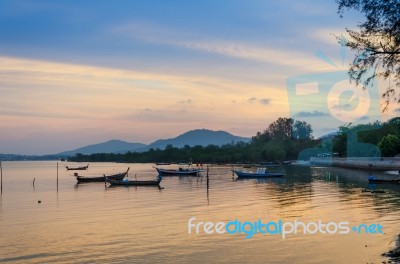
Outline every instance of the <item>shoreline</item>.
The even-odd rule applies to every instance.
[[[321,157],[311,157],[310,162],[313,167],[315,165],[330,166],[347,168],[362,169],[371,170],[400,171],[400,158],[396,157],[384,158],[376,157],[370,158],[372,157],[357,157],[343,158]]]
[[[389,258],[388,262],[387,263],[400,263],[400,234],[398,234],[395,248],[387,252],[382,254],[382,256]],[[396,239],[392,241],[392,242],[396,240]],[[383,262],[385,263],[387,262]]]

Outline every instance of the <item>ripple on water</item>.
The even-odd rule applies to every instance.
[[[232,176],[231,167],[211,167],[208,182],[204,172],[202,177],[164,177],[160,189],[152,187],[106,188],[103,183],[77,184],[69,171],[59,170],[59,193],[56,192],[54,162],[4,162],[3,167],[7,172],[4,192],[0,199],[0,225],[2,236],[0,240],[0,262],[47,263],[85,263],[89,262],[124,263],[147,263],[162,262],[189,263],[193,262],[234,263],[252,262],[263,263],[267,260],[272,263],[357,263],[378,262],[382,260],[381,253],[387,252],[387,246],[398,231],[400,202],[399,187],[377,186],[385,193],[373,193],[363,192],[368,186],[368,172],[331,168],[287,167],[287,176],[280,179],[250,180],[239,180]],[[352,223],[382,223],[385,227],[385,235],[380,236],[364,235],[291,235],[284,239],[278,235],[255,234],[251,239],[246,239],[245,235],[187,234],[187,220],[193,216],[199,221],[225,222],[237,219],[241,221],[295,221],[348,221]],[[132,168],[129,178],[153,179],[156,173],[151,164],[92,163],[87,174],[108,173],[126,170],[128,165]],[[33,177],[36,177],[35,188],[31,185]]]

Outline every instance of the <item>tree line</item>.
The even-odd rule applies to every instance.
[[[398,117],[382,123],[377,121],[373,123],[356,125],[348,125],[339,127],[339,131],[332,141],[332,151],[341,157],[353,156],[358,157],[371,157],[375,156],[392,157],[400,153],[400,118]]]
[[[281,161],[287,159],[297,159],[298,152],[305,148],[316,146],[320,140],[314,140],[312,136],[312,129],[310,125],[303,121],[296,121],[290,118],[279,118],[274,122],[264,131],[256,134],[249,143],[240,142],[219,146],[215,145],[201,146],[189,146],[187,145],[182,148],[178,148],[168,144],[165,149],[153,149],[143,152],[128,152],[124,154],[106,153],[99,153],[88,155],[84,155],[79,153],[68,159],[71,161],[81,162],[85,161],[98,162],[180,162],[207,163],[231,163],[240,162],[251,163],[263,161]]]
[[[300,153],[302,159],[307,159],[311,156],[326,155],[335,155],[340,157],[355,156],[365,157],[370,156],[381,156],[390,157],[400,153],[400,118],[394,118],[384,123],[379,122],[357,125],[350,124],[339,127],[339,131],[332,136],[320,139],[314,139],[311,125],[303,121],[297,121],[291,118],[278,118],[263,131],[256,134],[249,143],[240,142],[219,146],[215,145],[201,146],[186,146],[179,148],[169,145],[164,149],[153,149],[143,152],[128,152],[123,154],[107,153],[98,153],[89,155],[77,154],[69,159],[69,161],[82,162],[136,162],[140,163],[153,162],[182,162],[205,163],[234,163],[238,162],[247,163],[264,162],[271,161],[276,162],[286,160],[298,159]]]

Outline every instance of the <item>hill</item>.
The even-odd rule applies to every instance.
[[[164,149],[168,145],[172,145],[179,148],[183,147],[186,145],[192,146],[199,145],[204,146],[211,145],[216,145],[220,146],[226,144],[234,143],[242,141],[243,142],[249,142],[250,138],[236,136],[229,133],[225,131],[215,131],[204,129],[195,129],[197,130],[192,130],[178,136],[174,138],[166,139],[161,139],[154,142],[149,145],[146,149],[155,148]]]
[[[146,147],[146,145],[141,143],[131,143],[119,140],[111,140],[109,141],[97,144],[90,145],[73,150],[63,152],[58,154],[58,155],[65,156],[72,156],[76,154],[77,153],[85,154],[86,155],[94,153],[124,153],[128,151],[134,151],[138,149]]]
[[[225,131],[215,131],[204,129],[199,129],[195,130],[189,131],[174,138],[157,140],[149,145],[147,145],[140,143],[131,143],[119,140],[112,140],[102,143],[90,145],[76,149],[59,153],[56,155],[65,156],[72,156],[78,153],[86,155],[96,153],[125,153],[129,151],[134,152],[143,152],[153,148],[163,149],[168,145],[172,145],[179,148],[183,147],[186,145],[192,146],[199,145],[206,146],[211,144],[221,146],[221,145],[239,142],[249,142],[250,138],[235,136]]]

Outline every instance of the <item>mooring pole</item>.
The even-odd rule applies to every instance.
[[[3,185],[3,177],[2,168],[2,164],[0,160],[0,169],[1,181],[0,179],[1,183],[0,182],[1,188],[0,186],[1,189],[1,193],[2,195]]]
[[[57,193],[58,191],[59,187],[58,189],[59,179],[59,171],[58,173],[59,169],[59,165],[57,161]]]
[[[207,179],[206,183],[207,191],[207,195],[208,205],[209,203],[209,166],[207,163],[207,173],[206,175]]]

